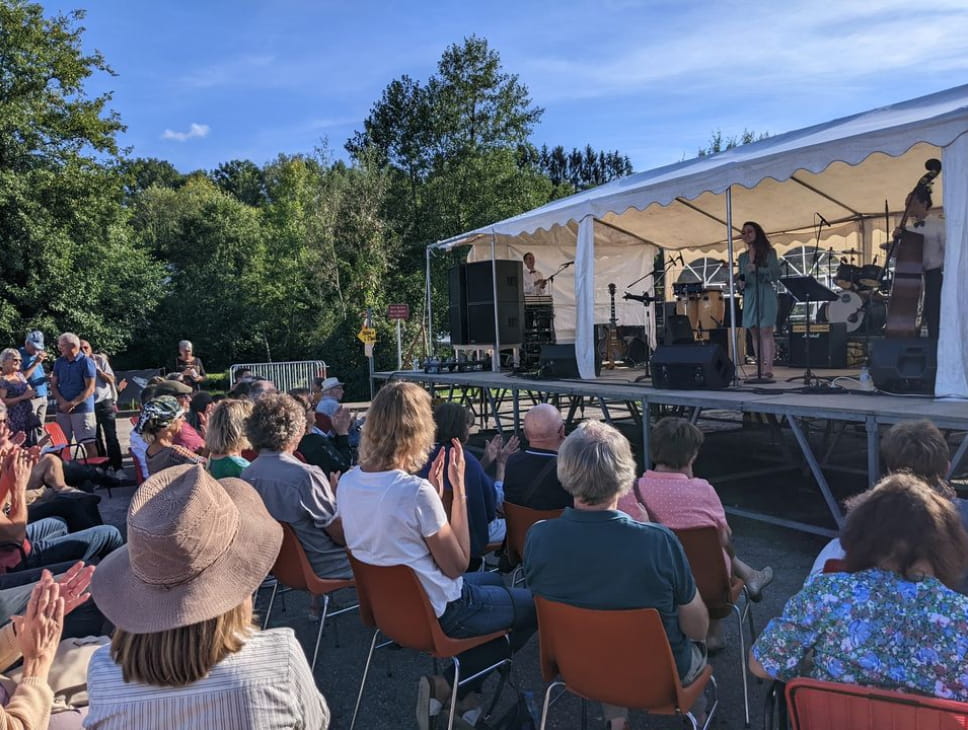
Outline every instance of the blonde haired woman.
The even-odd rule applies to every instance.
[[[530,590],[506,588],[500,576],[492,573],[465,573],[470,559],[470,540],[464,479],[464,461],[461,443],[456,439],[439,452],[430,469],[429,481],[416,475],[433,447],[436,429],[428,393],[413,383],[392,382],[382,387],[369,408],[360,451],[360,465],[343,476],[339,483],[338,515],[342,518],[347,547],[359,561],[375,565],[406,565],[415,572],[428,597],[444,633],[454,638],[470,638],[509,628],[512,652],[520,648],[537,628],[536,616]],[[417,726],[425,730],[450,696],[450,687],[444,676],[422,677],[418,685]],[[459,656],[462,677],[470,677],[507,656],[503,642],[491,642]],[[479,691],[485,677],[480,677],[459,688],[457,710],[473,725],[479,713]],[[445,467],[454,494],[453,504],[449,521],[440,498]]]
[[[90,589],[99,608],[116,627],[111,644],[93,654],[88,673],[90,705],[85,727],[100,730],[135,728],[142,730],[250,730],[287,727],[316,730],[328,727],[330,711],[315,684],[304,654],[290,628],[259,631],[252,624],[252,592],[259,586],[276,559],[282,540],[282,529],[268,513],[257,493],[244,481],[228,478],[217,482],[202,466],[173,467],[150,477],[135,493],[127,517],[129,544],[99,565]]]
[[[251,447],[246,434],[246,422],[252,411],[252,402],[248,400],[227,399],[218,403],[209,417],[208,425],[205,436],[205,444],[209,451],[209,470],[215,478],[240,477],[244,469],[250,465],[249,461],[242,456],[242,451]]]

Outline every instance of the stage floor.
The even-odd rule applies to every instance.
[[[377,380],[401,379],[425,384],[439,397],[461,400],[475,407],[483,423],[492,423],[496,431],[520,431],[522,414],[534,403],[554,399],[570,419],[579,408],[585,416],[600,417],[608,421],[632,420],[641,434],[641,454],[649,454],[650,420],[669,406],[696,421],[720,411],[744,414],[741,419],[752,418],[777,431],[788,426],[804,459],[801,461],[788,452],[775,464],[766,468],[737,459],[737,472],[731,478],[787,470],[806,463],[836,525],[842,524],[843,514],[823,471],[836,468],[829,460],[836,442],[849,424],[860,424],[866,436],[866,469],[861,470],[870,485],[880,476],[879,441],[881,428],[903,420],[927,418],[943,430],[954,431],[957,445],[951,462],[954,471],[968,450],[968,428],[968,402],[938,399],[925,395],[895,395],[860,388],[859,370],[814,369],[814,375],[830,379],[830,384],[842,388],[803,390],[803,382],[785,382],[803,374],[803,369],[774,367],[774,383],[751,385],[740,381],[722,390],[682,390],[653,388],[648,381],[635,383],[644,370],[620,367],[604,371],[595,380],[537,378],[526,374],[489,371],[430,373],[419,371],[376,372]],[[743,511],[745,516],[821,534],[834,534],[831,530],[778,517]],[[810,438],[810,427],[818,420],[827,423],[819,459]],[[755,366],[744,366],[740,373],[754,378]]]

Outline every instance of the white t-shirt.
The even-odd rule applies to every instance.
[[[943,217],[934,213],[929,213],[921,226],[916,227],[912,224],[907,225],[907,230],[922,234],[924,238],[922,256],[922,267],[924,271],[943,268],[945,253],[945,221]]]
[[[452,579],[443,574],[434,560],[424,539],[434,535],[448,522],[443,505],[434,487],[426,480],[399,470],[376,472],[364,472],[357,466],[341,477],[338,488],[337,516],[341,518],[347,546],[356,558],[363,562],[379,566],[406,565],[415,571],[439,619],[448,603],[461,596],[462,578]]]
[[[821,551],[818,555],[805,581],[805,584],[809,583],[815,576],[821,574],[827,561],[831,559],[843,559],[845,556],[845,552],[838,537],[830,541]]]

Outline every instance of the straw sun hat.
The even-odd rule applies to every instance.
[[[231,477],[216,481],[201,465],[184,465],[165,469],[148,478],[134,494],[127,516],[127,545],[111,553],[98,565],[90,589],[100,611],[120,629],[137,634],[160,632],[215,618],[240,605],[259,586],[276,560],[282,541],[282,527],[269,515],[259,495],[248,483]]]

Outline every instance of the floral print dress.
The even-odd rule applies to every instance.
[[[843,573],[819,575],[788,601],[781,616],[773,618],[753,646],[752,653],[770,675],[784,681],[800,676],[824,680],[911,692],[968,702],[968,598],[947,588],[933,576],[914,583],[891,571],[872,569],[853,574]]]

